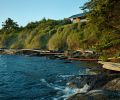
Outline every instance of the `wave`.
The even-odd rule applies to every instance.
[[[60,86],[52,83],[48,83],[45,79],[41,79],[41,82],[45,84],[43,85],[47,85],[46,86],[54,89],[55,90],[63,90],[64,88],[64,86]]]
[[[57,92],[58,96],[54,97],[53,100],[62,100],[60,99],[65,100],[67,100],[65,99],[74,94],[75,94],[77,89],[71,88],[67,86],[61,86],[57,84],[49,83],[44,79],[39,80],[45,85],[50,88],[55,89],[53,90],[57,90]]]
[[[65,84],[67,85],[62,85],[58,83],[53,82],[53,83],[50,82],[45,79],[40,79],[40,82],[46,86],[46,87],[50,88],[54,91],[55,89],[55,95],[54,95],[50,97],[51,99],[52,100],[66,100],[72,96],[79,93],[83,94],[92,95],[103,94],[104,93],[110,95],[108,94],[118,96],[118,94],[114,93],[110,93],[108,90],[108,92],[104,90],[90,90],[91,86],[91,84],[88,85],[87,83],[85,84],[84,85],[82,88],[74,87],[70,87],[70,85],[69,85],[71,81],[67,83]],[[63,82],[64,80],[64,78],[69,78],[74,76],[76,75],[58,75],[60,76],[55,78],[57,79],[53,81],[58,81],[60,77],[61,80],[61,77]]]
[[[101,94],[105,93],[107,95],[111,95],[120,96],[120,93],[118,93],[118,94],[114,92],[115,93],[109,92],[111,91],[101,90],[96,90],[98,89],[94,90],[90,90],[91,86],[90,84],[88,85],[87,83],[85,84],[84,85],[82,88],[74,87],[70,87],[70,85],[68,85],[72,83],[69,82],[65,84],[67,85],[62,86],[59,84],[55,84],[47,82],[45,79],[41,79],[41,82],[48,87],[53,88],[51,89],[57,90],[56,93],[56,94],[53,98],[52,96],[52,100],[66,100],[72,96],[79,93],[81,94],[94,95]],[[75,75],[61,75],[58,77],[62,77],[64,81],[64,78],[68,78],[73,76]]]
[[[76,75],[59,75],[59,77],[66,78],[72,77]]]

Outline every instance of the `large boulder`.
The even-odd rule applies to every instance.
[[[90,86],[88,90],[87,88],[88,91],[84,93],[80,93],[80,91],[78,92],[74,95],[68,98],[68,100],[120,100],[120,74],[109,74],[107,75],[101,75],[85,76],[79,78],[81,79],[76,78],[74,78],[73,82],[72,80],[72,85],[69,86],[72,86],[80,88],[78,89],[80,90],[85,87],[85,84],[88,84]],[[76,80],[78,79],[78,81]]]
[[[120,91],[120,78],[116,78],[110,81],[102,87],[104,88],[102,89],[107,89],[115,91]]]
[[[68,100],[120,100],[120,96],[116,94],[119,92],[113,93],[112,93],[109,91],[104,91],[96,90],[92,90],[88,92],[89,93],[81,94],[79,93],[72,96],[67,99]]]
[[[103,94],[97,94],[95,95],[94,93],[94,97],[92,93],[92,95],[82,94],[77,94],[73,96],[72,96],[66,100],[110,100],[106,98],[108,97],[107,96]]]

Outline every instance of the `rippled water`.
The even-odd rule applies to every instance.
[[[31,57],[7,55],[0,55],[0,100],[62,100],[69,95],[75,91],[73,90],[71,90],[67,87],[66,86],[67,82],[70,81],[70,77],[74,76],[75,75],[82,75],[86,74],[86,70],[87,63],[85,62],[76,61],[72,61],[72,63],[63,63],[66,61],[62,60],[51,60],[44,57]]]

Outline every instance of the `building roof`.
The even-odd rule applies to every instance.
[[[68,18],[76,18],[85,16],[85,13],[81,13],[79,14],[73,15],[70,17]]]

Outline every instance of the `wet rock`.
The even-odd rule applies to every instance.
[[[77,58],[81,57],[82,53],[81,51],[75,51],[67,50],[69,51],[65,51],[65,56],[67,56],[69,58]]]
[[[89,100],[89,96],[82,94],[76,94],[72,96],[67,99],[68,100]]]
[[[83,93],[85,94],[79,92],[79,93],[77,92],[78,93],[74,95],[67,99],[68,100],[120,100],[120,74],[108,74],[110,75],[104,74],[106,75],[98,75],[88,76],[84,76],[80,77],[79,81],[77,81],[77,78],[74,78],[74,81],[71,83],[74,83],[70,86],[74,87],[73,86],[77,87],[79,83],[79,90],[80,90],[80,87],[83,87],[81,88],[85,87],[85,84],[88,84],[90,87],[86,93]]]
[[[120,95],[118,93],[120,92],[113,92],[105,90],[92,90],[84,94],[78,93],[68,98],[67,100],[120,100]]]
[[[117,79],[114,79],[108,82],[108,83],[103,86],[104,89],[107,89],[115,91],[120,91],[120,78],[115,78]]]
[[[65,51],[65,56],[67,56],[69,58],[75,58],[88,59],[96,59],[100,56],[98,54],[93,51],[87,50],[83,51],[85,50],[74,51],[68,50],[69,51]]]
[[[67,99],[68,100],[109,100],[107,96],[103,94],[94,94],[90,95],[84,94],[77,94]]]

